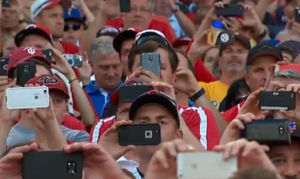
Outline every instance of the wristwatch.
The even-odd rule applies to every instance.
[[[180,10],[179,6],[177,5],[176,4],[175,8],[172,9],[173,14],[174,13]]]

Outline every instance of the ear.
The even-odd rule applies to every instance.
[[[176,134],[176,138],[181,139],[183,138],[183,133],[181,129],[176,129],[175,136]]]
[[[172,83],[170,84],[175,84],[176,78],[176,74],[175,71],[172,75],[172,80],[171,78],[172,82],[171,80]]]

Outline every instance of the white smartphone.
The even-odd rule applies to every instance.
[[[228,160],[224,161],[223,153],[219,153],[207,151],[203,152],[183,153],[179,153],[177,157],[177,177],[180,179],[189,179],[193,178],[202,179],[226,179],[231,176],[233,172],[237,171],[237,158],[232,158]]]
[[[49,107],[50,101],[49,91],[48,87],[44,86],[40,86],[36,87],[24,87],[10,88],[6,89],[6,105],[8,109],[24,109],[41,108],[45,108]]]

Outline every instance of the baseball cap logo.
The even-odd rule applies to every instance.
[[[52,77],[50,76],[46,76],[41,78],[37,81],[43,84],[44,85],[54,84],[58,84],[58,81]]]
[[[24,29],[36,28],[38,27],[34,24],[31,24],[29,25]]]
[[[23,49],[26,50],[28,54],[34,55],[36,53],[36,49],[32,47],[27,47]]]

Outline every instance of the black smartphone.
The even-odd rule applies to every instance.
[[[70,66],[75,67],[82,67],[83,63],[83,59],[81,55],[73,54],[63,54],[64,58],[67,60],[70,65]]]
[[[131,0],[121,0],[119,1],[120,3],[119,2],[120,8],[120,12],[123,13],[127,13],[131,11]]]
[[[134,145],[157,145],[161,143],[160,125],[158,124],[134,124],[132,125],[125,125],[118,128],[118,137],[119,143],[121,146]]]
[[[246,139],[250,141],[256,141],[261,144],[290,144],[291,140],[290,131],[290,121],[282,119],[277,119],[275,120],[255,120],[251,122],[253,123],[244,123],[245,129],[241,131],[241,137]]]
[[[244,8],[240,5],[225,5],[225,7],[223,8],[217,8],[216,11],[217,16],[230,17],[241,17],[243,16]]]
[[[35,63],[29,62],[23,62],[25,63],[18,64],[16,68],[17,77],[17,81],[16,84],[20,86],[24,87],[25,85],[28,81],[29,80],[35,77],[36,71],[36,67]]]
[[[140,56],[140,64],[143,69],[150,71],[156,75],[158,77],[160,77],[161,60],[160,55],[159,53],[142,53]]]
[[[300,6],[299,6],[295,8],[295,21],[298,23],[300,23]]]
[[[119,90],[119,98],[121,102],[126,103],[132,103],[136,98],[142,94],[147,92],[154,89],[153,88],[152,86],[137,85],[133,85],[131,86],[121,86]]]
[[[47,60],[51,61],[52,63],[52,50],[50,49],[46,49],[42,50],[42,52]]]
[[[9,58],[5,57],[1,57],[0,60],[0,76],[7,76],[7,71]]]
[[[11,7],[11,1],[9,0],[2,0],[2,7],[9,7],[7,8]]]
[[[294,92],[288,91],[263,91],[259,93],[259,108],[262,110],[294,110],[296,106],[296,96]]]
[[[234,44],[235,41],[234,34],[233,34],[229,32],[220,32],[218,35],[216,42],[216,45],[230,45]]]
[[[82,153],[66,153],[63,151],[31,151],[24,154],[22,165],[22,179],[78,179],[82,179],[83,161],[83,157]]]

